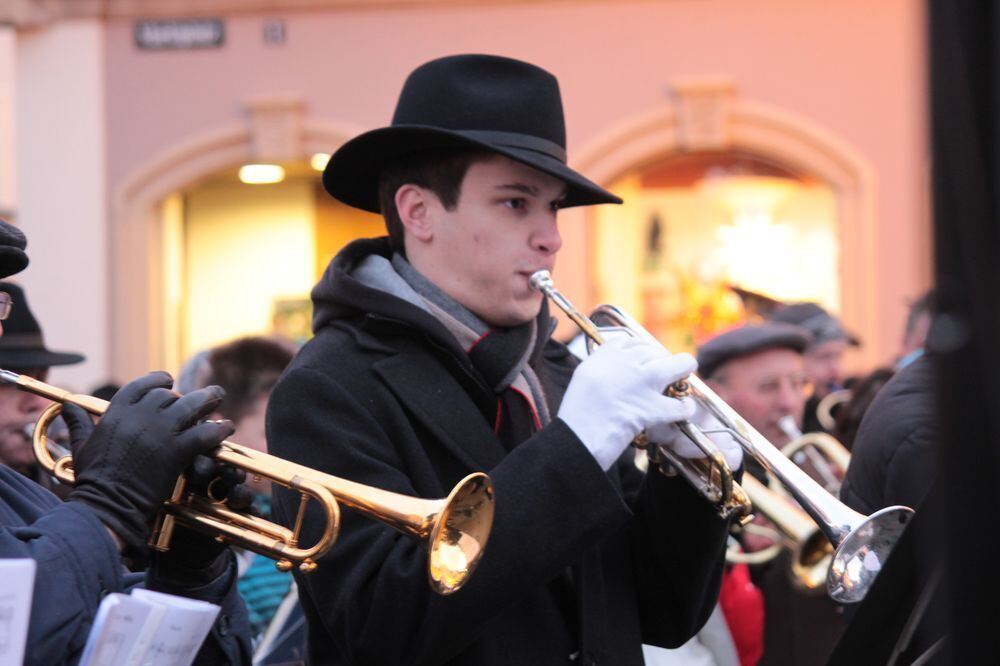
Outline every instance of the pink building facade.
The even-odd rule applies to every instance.
[[[22,277],[52,346],[85,352],[89,362],[54,376],[81,388],[107,378],[125,379],[158,366],[174,370],[179,359],[173,320],[185,292],[199,287],[170,279],[170,264],[184,265],[184,245],[170,251],[170,198],[199,186],[223,171],[251,161],[305,161],[315,152],[328,152],[359,131],[387,124],[402,80],[415,65],[438,56],[463,52],[496,53],[535,62],[559,77],[566,109],[570,163],[604,185],[685,153],[750,153],[805,175],[832,191],[838,248],[835,309],[866,344],[851,360],[858,370],[890,361],[900,338],[907,303],[930,285],[930,260],[923,9],[914,1],[695,0],[389,1],[295,1],[49,2],[21,0],[0,13],[0,87],[0,176],[12,174],[0,204],[29,235],[32,265]],[[557,272],[565,292],[587,308],[608,292],[601,282],[613,268],[595,269],[603,261],[594,212],[566,210],[562,227],[566,245]],[[225,30],[220,46],[156,50],[137,47],[137,20],[218,19]],[[229,272],[262,270],[235,262],[226,266]]]

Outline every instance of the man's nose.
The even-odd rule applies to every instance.
[[[562,245],[562,239],[555,218],[542,222],[539,227],[532,236],[531,241],[533,248],[545,254],[554,254],[559,251]]]

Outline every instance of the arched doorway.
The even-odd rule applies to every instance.
[[[314,153],[328,153],[358,131],[353,127],[342,127],[305,118],[298,103],[266,103],[251,107],[250,121],[206,132],[153,159],[115,190],[110,233],[112,263],[110,356],[115,377],[133,377],[155,368],[176,369],[186,353],[235,333],[261,333],[260,319],[264,310],[272,313],[280,291],[292,301],[304,298],[321,265],[342,239],[329,222],[340,214],[317,192],[318,176],[305,166]],[[233,302],[248,298],[242,291],[268,283],[275,287],[262,294],[266,303],[242,309],[243,316],[257,319],[230,326],[221,319],[216,335],[207,332],[205,317],[212,316],[213,301],[228,291]],[[260,161],[284,164],[296,176],[280,190],[236,190],[235,172],[240,165]],[[285,241],[297,235],[303,242],[285,246],[280,259],[265,266],[262,261],[276,235],[282,218],[268,219],[268,211],[280,211],[294,228],[280,235]],[[242,222],[255,227],[253,237],[242,249],[233,246]],[[212,284],[213,263],[225,276]],[[288,262],[289,252],[301,252],[298,262]],[[225,318],[225,308],[217,306],[217,316]],[[240,284],[239,275],[256,277]],[[269,201],[264,211],[254,207]]]
[[[672,89],[671,104],[626,121],[602,135],[583,150],[573,166],[598,182],[623,188],[637,203],[628,230],[618,227],[616,241],[631,235],[635,247],[648,238],[652,209],[643,196],[652,181],[680,177],[695,162],[702,161],[701,180],[710,171],[713,162],[723,166],[744,160],[759,171],[762,164],[778,171],[781,179],[795,183],[800,195],[806,193],[819,201],[820,216],[831,216],[830,239],[834,251],[823,256],[834,284],[813,296],[842,317],[846,325],[864,339],[875,340],[877,293],[870,287],[875,279],[874,180],[871,167],[845,142],[812,123],[772,107],[739,98],[734,87],[723,81],[677,83]],[[640,303],[641,257],[625,256],[615,269],[606,253],[614,206],[585,211],[566,211],[571,224],[579,224],[586,231],[572,242],[560,266],[561,278],[578,289],[574,295],[586,306],[613,297],[622,298],[622,290],[614,290],[610,277],[632,283],[631,303]],[[858,363],[875,362],[879,351],[868,347],[859,354]],[[789,292],[783,295],[792,299],[808,295]],[[623,210],[628,219],[628,202]]]

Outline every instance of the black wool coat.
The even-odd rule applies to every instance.
[[[917,509],[930,490],[936,475],[938,455],[938,427],[933,389],[932,360],[925,354],[898,372],[878,393],[862,419],[852,450],[852,458],[841,491],[841,499],[855,510],[868,514],[887,506],[902,505]]]
[[[438,596],[428,587],[425,546],[351,509],[344,509],[339,539],[313,574],[295,574],[309,628],[309,660],[315,664],[614,664],[642,664],[641,642],[676,647],[704,624],[717,598],[728,526],[684,481],[654,473],[644,478],[631,463],[630,453],[606,474],[567,425],[558,418],[509,452],[492,431],[498,401],[451,338],[430,315],[353,280],[349,270],[365,253],[389,251],[382,241],[355,242],[337,257],[314,292],[316,335],[299,354],[275,388],[269,403],[267,425],[269,448],[276,455],[346,479],[411,496],[439,499],[471,471],[489,472],[495,489],[496,515],[484,558],[467,586],[451,596]],[[550,341],[531,359],[555,411],[576,363],[564,347]],[[298,506],[298,495],[276,488],[274,509],[279,519],[290,525]],[[312,543],[321,527],[319,511],[307,513],[302,544]]]

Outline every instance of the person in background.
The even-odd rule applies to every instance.
[[[810,384],[804,356],[814,346],[812,335],[803,328],[790,324],[767,322],[759,325],[746,325],[727,331],[704,343],[697,353],[702,378],[727,403],[779,449],[791,441],[791,437],[781,425],[782,419],[792,419],[797,426],[801,426]],[[846,625],[837,605],[821,591],[803,592],[792,584],[790,577],[790,551],[786,548],[774,560],[751,569],[752,579],[762,591],[764,599],[763,630],[763,653],[758,663],[764,666],[788,666],[823,663],[832,652]],[[766,484],[770,483],[768,476],[752,457],[747,456],[747,469]],[[754,551],[766,546],[745,532],[740,539],[747,550]],[[744,621],[739,614],[726,617],[732,626]],[[758,514],[754,520],[761,525],[769,524],[764,516]]]
[[[229,422],[201,422],[221,401],[222,390],[213,386],[180,398],[169,390],[172,380],[167,373],[151,373],[125,384],[95,428],[89,414],[69,404],[65,408],[76,481],[65,502],[6,466],[0,466],[0,558],[32,558],[37,563],[26,649],[26,666],[74,665],[79,659],[103,596],[137,586],[220,604],[221,610],[194,663],[200,665],[250,664],[250,632],[243,603],[236,592],[236,564],[230,549],[212,539],[179,526],[169,551],[159,553],[147,548],[150,526],[163,501],[171,495],[177,479],[200,454],[211,450],[234,430]],[[18,229],[0,220],[0,279],[14,274],[27,267],[26,238]],[[148,559],[151,564],[144,573],[129,573],[124,566],[125,558]],[[0,295],[0,321],[9,315],[9,294]]]
[[[80,353],[50,350],[46,345],[41,327],[28,304],[24,289],[12,282],[0,282],[0,291],[9,295],[11,302],[9,317],[4,321],[4,334],[0,339],[0,367],[46,382],[50,367],[78,364],[85,359]],[[32,450],[31,437],[34,423],[50,401],[5,383],[0,385],[0,463],[17,471],[64,498],[70,489],[59,484],[37,464]],[[68,445],[65,425],[60,419],[50,428],[48,436],[59,445]]]
[[[98,398],[109,401],[113,398],[116,393],[121,389],[121,385],[115,382],[106,382],[91,389],[90,394]]]
[[[850,397],[836,409],[834,419],[835,425],[832,434],[847,450],[851,451],[864,415],[878,393],[891,379],[895,372],[894,368],[882,367],[874,370],[862,377],[857,378],[849,383]]]
[[[812,386],[812,393],[807,401],[802,423],[802,432],[814,432],[825,431],[815,414],[819,401],[831,393],[844,387],[845,381],[844,356],[849,347],[860,345],[859,339],[844,329],[839,321],[816,303],[806,302],[792,304],[779,308],[770,314],[769,320],[776,323],[792,324],[807,330],[813,339],[803,356],[806,371]]]
[[[272,338],[258,336],[242,338],[211,349],[207,355],[208,369],[205,383],[222,387],[226,393],[216,409],[214,418],[229,419],[235,426],[234,441],[244,446],[266,453],[265,414],[272,388],[294,355],[294,347],[289,343]],[[292,581],[291,573],[278,571],[272,560],[249,552],[249,564],[239,577],[238,588],[247,605],[253,636],[258,637],[269,625],[278,607],[289,591]],[[264,478],[250,477],[245,484],[254,494],[254,504],[265,518],[271,518],[271,483]]]
[[[896,370],[904,368],[923,354],[927,337],[932,323],[932,310],[934,298],[933,292],[926,292],[911,303],[905,323],[903,337],[895,365]]]

